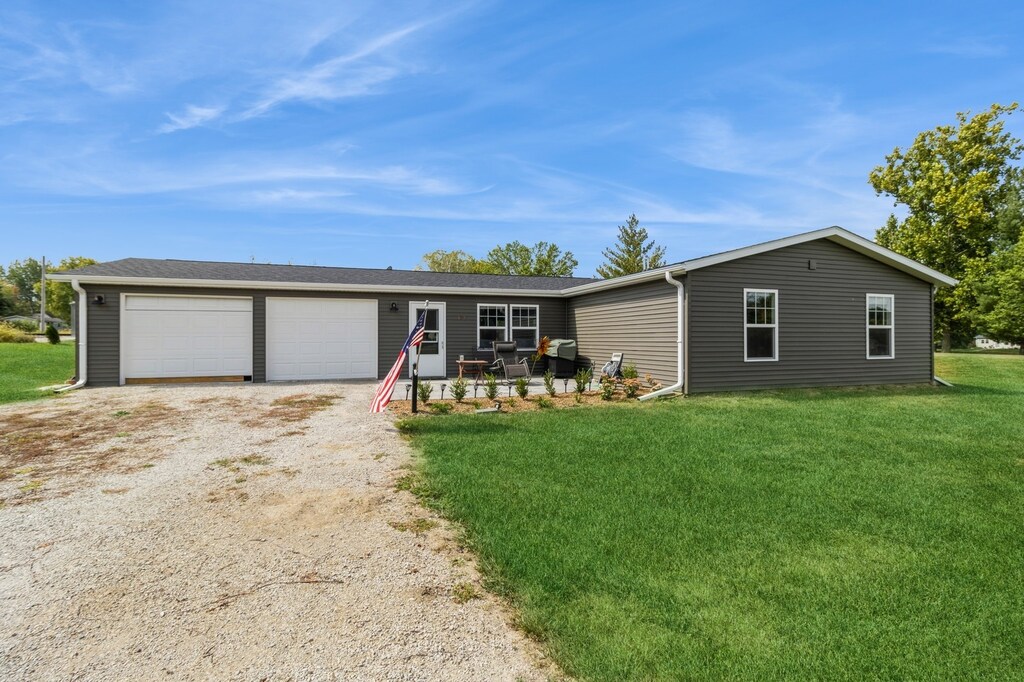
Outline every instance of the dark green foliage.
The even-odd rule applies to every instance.
[[[969,112],[958,112],[956,125],[942,125],[920,133],[906,150],[897,148],[887,156],[885,165],[873,168],[868,180],[877,193],[891,196],[895,205],[903,205],[907,214],[902,218],[893,213],[875,237],[878,243],[953,277],[963,278],[972,262],[983,262],[1006,239],[1007,211],[1013,212],[1020,191],[1021,171],[1017,163],[1024,148],[1020,141],[1005,130],[1005,118],[1018,109],[1016,103],[1007,106],[995,104],[988,109],[972,116]],[[955,321],[970,323],[974,301],[951,288],[944,287],[935,292],[935,327],[943,332],[943,349],[948,351],[952,344]],[[1015,217],[1019,225],[1019,202]]]
[[[450,387],[452,396],[456,401],[458,403],[462,403],[468,391],[468,381],[463,377],[459,377],[452,381]]]
[[[640,272],[665,265],[664,258],[665,249],[649,239],[647,230],[639,226],[639,222],[635,214],[629,216],[627,225],[618,227],[619,232],[616,245],[612,248],[604,249],[602,253],[608,262],[597,268],[597,276],[607,279]]]
[[[432,382],[420,380],[417,385],[417,395],[420,401],[425,404],[429,402],[432,392]]]
[[[521,398],[525,399],[529,392],[529,380],[525,377],[518,377],[515,382],[515,388],[517,395]]]
[[[553,372],[549,370],[544,373],[543,379],[545,390],[550,396],[554,397],[556,393],[555,384],[554,385],[555,376]]]
[[[592,370],[589,368],[581,368],[576,373],[574,377],[574,387],[575,391],[578,396],[582,395],[586,390],[593,377]]]
[[[516,241],[496,247],[489,252],[486,259],[496,273],[519,275],[571,277],[578,261],[570,251],[562,252],[557,245],[542,241],[531,247]]]
[[[484,376],[484,389],[485,395],[489,400],[494,401],[497,397],[498,392],[497,377],[491,373],[486,373]]]
[[[60,344],[61,342],[60,336],[57,330],[53,324],[48,324],[46,328],[46,336],[49,343],[55,345]]]

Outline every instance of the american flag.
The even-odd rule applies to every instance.
[[[426,314],[426,309],[424,309],[410,333],[400,352],[396,361],[384,379],[379,386],[371,404],[371,413],[382,413],[390,401],[395,386],[401,373],[403,365],[410,348],[421,345],[424,339]]]

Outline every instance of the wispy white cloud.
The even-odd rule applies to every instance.
[[[968,37],[961,37],[946,41],[938,42],[928,45],[923,48],[924,53],[941,54],[970,59],[980,59],[1001,57],[1007,55],[1007,46],[999,40],[994,38]]]
[[[204,106],[188,105],[183,113],[177,114],[166,112],[167,122],[158,128],[159,133],[170,133],[200,126],[213,121],[221,116],[225,112],[226,106]]]
[[[372,59],[382,57],[387,50],[422,28],[425,24],[420,23],[407,26],[370,39],[351,52],[325,60],[305,69],[299,69],[277,79],[269,86],[258,100],[241,113],[240,118],[245,119],[262,115],[283,104],[292,101],[331,101],[369,94],[379,85],[407,71],[394,63],[366,63]]]

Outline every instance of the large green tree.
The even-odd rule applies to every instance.
[[[977,326],[988,337],[998,341],[1019,344],[1024,355],[1024,234],[1012,247],[997,251],[990,258],[973,263],[969,268],[963,284],[971,289],[976,303],[974,317]]]
[[[531,247],[516,241],[496,247],[489,252],[486,259],[497,273],[519,275],[550,276],[571,277],[578,262],[572,253],[568,251],[562,252],[558,246],[542,240]]]
[[[647,230],[639,226],[639,222],[635,214],[631,214],[625,226],[619,225],[617,243],[612,247],[601,251],[608,262],[596,268],[598,276],[608,279],[663,266],[665,249],[649,238]]]
[[[17,292],[15,287],[2,279],[2,275],[0,275],[0,317],[4,317],[17,314],[18,310]]]
[[[454,272],[484,274],[503,274],[571,277],[578,262],[570,251],[562,252],[557,245],[542,241],[531,247],[515,241],[503,245],[496,246],[482,260],[460,250],[449,251],[443,250],[436,250],[423,255],[422,264],[427,270],[438,272]]]
[[[988,110],[971,116],[969,112],[957,113],[957,125],[942,125],[919,134],[906,150],[897,148],[886,157],[886,163],[872,170],[868,178],[877,194],[892,196],[895,206],[904,206],[906,217],[890,216],[885,226],[878,230],[876,242],[956,278],[964,278],[969,262],[989,257],[996,247],[999,217],[1012,197],[1021,170],[1014,163],[1024,149],[1019,141],[1004,130],[1004,118],[1018,108],[1015,103],[1007,106],[995,104]],[[935,317],[944,350],[950,349],[956,326],[971,319],[973,312],[970,305],[947,289],[940,289],[936,296]]]
[[[70,283],[51,281],[47,280],[47,312],[52,315],[70,323],[71,315],[70,306],[75,297],[75,293]],[[94,264],[98,261],[87,257],[73,256],[62,259],[55,269],[57,271],[65,271],[84,267]]]
[[[490,274],[494,272],[494,268],[487,260],[479,259],[461,250],[448,251],[439,249],[425,254],[422,258],[422,264],[428,270],[436,272]]]
[[[10,263],[6,269],[5,276],[6,281],[15,288],[16,314],[30,315],[38,312],[39,306],[39,287],[42,271],[40,263],[31,257],[22,261],[16,260]]]

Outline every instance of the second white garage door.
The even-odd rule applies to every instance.
[[[266,364],[268,380],[296,380],[377,378],[377,300],[361,300],[318,298],[266,298]]]

